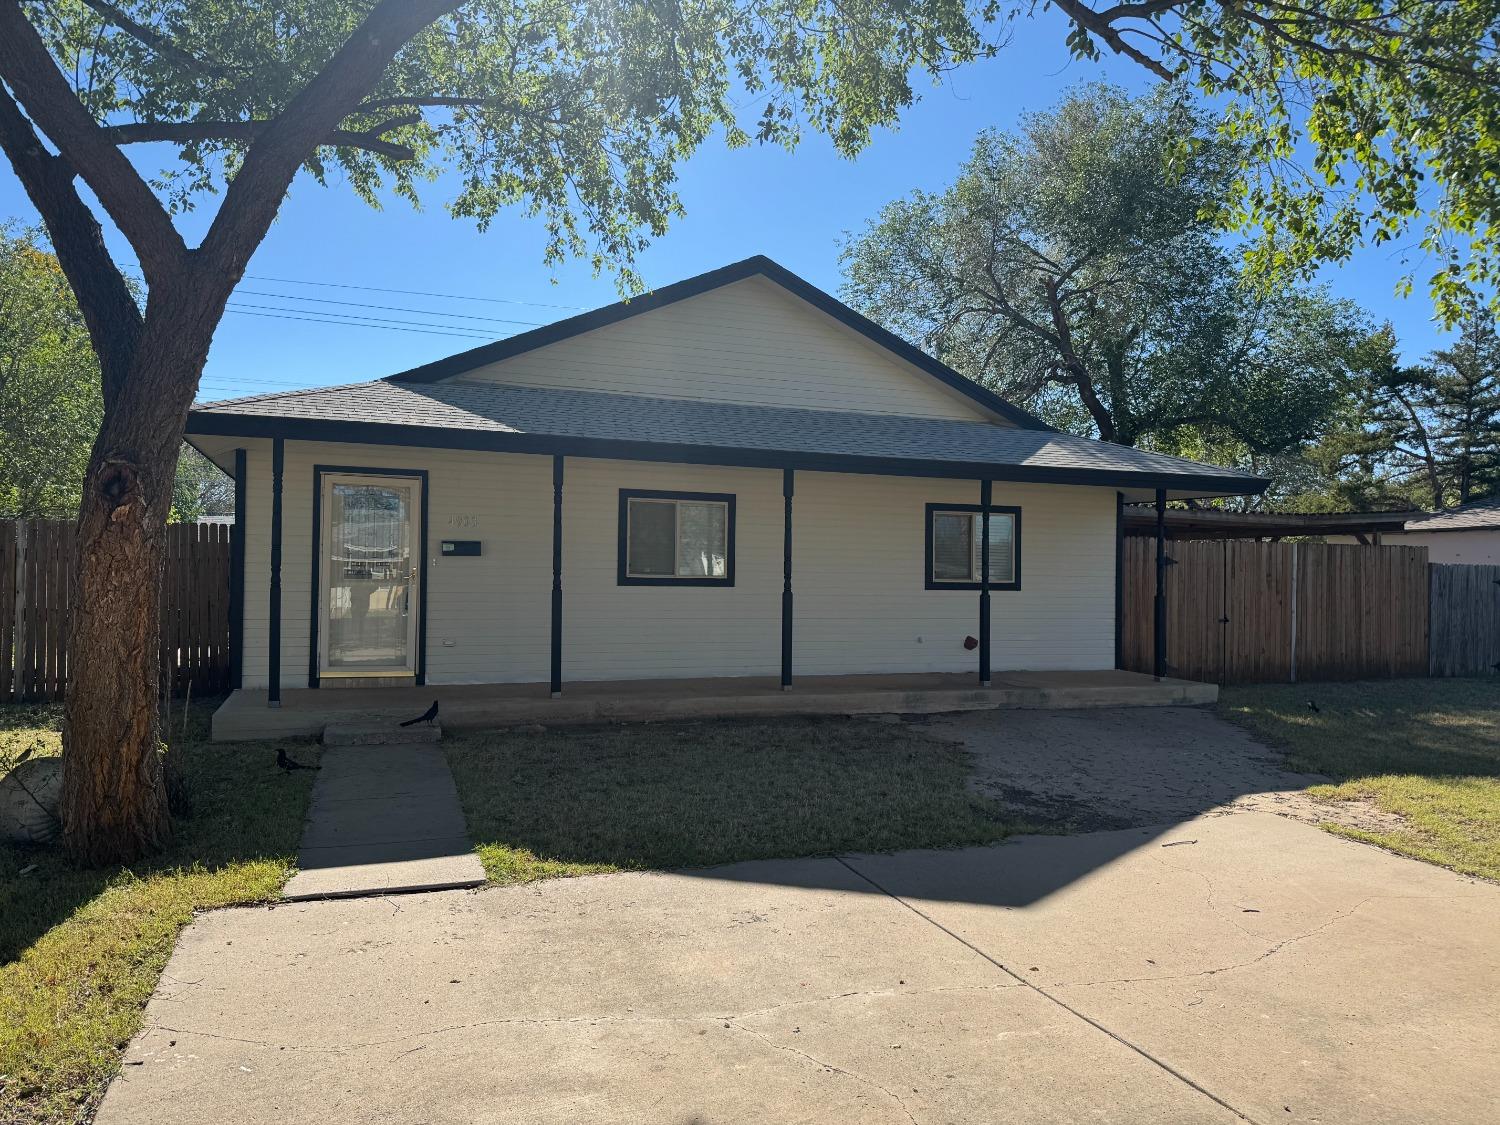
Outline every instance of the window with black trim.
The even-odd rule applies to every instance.
[[[925,573],[926,589],[980,589],[982,570],[981,545],[982,509],[977,505],[928,504],[926,510],[926,556]],[[990,590],[1019,590],[1021,577],[1021,508],[992,505],[989,510]]]
[[[735,495],[726,494],[653,491],[621,489],[619,506],[618,585],[734,585]]]

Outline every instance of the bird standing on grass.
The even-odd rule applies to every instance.
[[[406,727],[421,723],[431,724],[437,719],[439,708],[439,702],[435,699],[430,707],[421,715],[415,718],[399,723],[400,727]]]
[[[317,766],[312,766],[301,763],[289,757],[284,748],[278,747],[276,753],[276,765],[289,774],[296,770],[315,770],[321,768]]]

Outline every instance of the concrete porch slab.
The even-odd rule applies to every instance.
[[[298,873],[287,883],[285,898],[299,900],[481,886],[484,873],[469,839],[453,779],[441,750],[431,745],[332,747],[323,752],[322,768],[313,791],[298,858]]]
[[[421,713],[436,698],[445,729],[481,729],[536,723],[555,725],[703,718],[956,712],[1006,708],[1073,708],[1200,705],[1216,702],[1218,686],[1116,670],[996,673],[991,688],[979,688],[971,674],[953,673],[803,677],[787,693],[775,677],[762,677],[583,682],[566,684],[561,699],[551,699],[546,684],[455,685],[337,690],[297,689],[283,691],[280,708],[268,708],[265,690],[243,689],[233,692],[213,716],[213,737],[218,742],[319,735],[329,723],[391,724]]]

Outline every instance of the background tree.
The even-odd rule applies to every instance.
[[[1485,497],[1500,489],[1500,341],[1494,317],[1486,310],[1472,304],[1457,341],[1451,347],[1434,351],[1423,362],[1405,367],[1392,363],[1374,372],[1364,385],[1365,422],[1350,452],[1375,456],[1394,481],[1404,486],[1425,506],[1438,510]]]
[[[960,0],[922,0],[895,7],[866,0],[809,0],[792,8],[767,0],[698,0],[694,4],[491,0],[48,0],[0,0],[0,146],[40,215],[78,303],[102,372],[103,421],[87,467],[79,518],[71,649],[91,656],[70,668],[61,813],[66,847],[85,862],[127,859],[157,847],[170,830],[157,744],[155,638],[163,541],[184,421],[224,306],[300,169],[321,180],[332,170],[371,203],[385,189],[410,197],[443,165],[457,171],[460,188],[449,208],[484,225],[503,207],[518,205],[545,223],[551,260],[571,253],[628,273],[634,252],[682,209],[672,189],[675,165],[718,128],[732,146],[758,140],[793,146],[806,122],[851,154],[913,99],[912,71],[941,69],[981,51],[974,13]],[[135,253],[146,282],[143,310],[112,261],[86,190]],[[167,208],[189,206],[210,189],[222,195],[201,245],[188,247]],[[174,165],[148,180],[124,154],[125,147],[154,140],[176,145]],[[742,125],[735,106],[749,96],[760,116]]]
[[[1252,275],[1270,287],[1289,269],[1304,270],[1323,262],[1345,260],[1362,243],[1414,243],[1433,272],[1427,280],[1442,319],[1453,325],[1475,293],[1494,295],[1500,273],[1500,132],[1500,0],[1152,0],[1029,0],[1025,12],[1055,7],[1071,22],[1070,46],[1077,57],[1094,58],[1104,49],[1128,57],[1168,83],[1196,89],[1214,105],[1222,105],[1221,133],[1238,145],[1238,172],[1220,210],[1220,220],[1235,229],[1259,232],[1249,252]]]
[[[13,227],[0,227],[0,451],[0,517],[72,516],[77,511],[85,465],[102,409],[97,365],[81,315],[56,258],[47,251],[34,232]]]
[[[1213,137],[1204,118],[1169,91],[1134,100],[1118,89],[1094,85],[1071,93],[1054,110],[1025,117],[1017,134],[985,132],[952,188],[935,195],[920,192],[887,206],[865,232],[845,243],[846,297],[856,306],[976,379],[1066,429],[1093,433],[1108,441],[1184,452],[1217,449],[1254,466],[1292,450],[1314,437],[1346,400],[1368,331],[1357,309],[1315,290],[1288,286],[1266,291],[1242,284],[1235,261],[1208,216],[1234,175],[1235,151]]]
[[[90,449],[101,424],[102,405],[98,367],[81,314],[57,260],[38,233],[13,226],[0,228],[0,450],[0,518],[71,518],[77,515]],[[173,519],[188,521],[204,515],[227,515],[233,512],[232,480],[199,453],[184,446],[174,482]]]

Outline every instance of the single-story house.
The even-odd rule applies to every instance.
[[[1426,546],[1431,563],[1500,565],[1500,497],[1492,497],[1440,512],[1410,517],[1400,533],[1386,533],[1383,541],[1392,545]]]
[[[1115,669],[1122,503],[1257,493],[1266,482],[1246,473],[1059,433],[761,256],[623,302],[375,381],[198,404],[188,416],[188,440],[236,479],[233,683],[278,704],[283,689],[439,684],[547,684],[554,696],[579,680],[777,676],[784,688],[803,676],[940,672]]]

